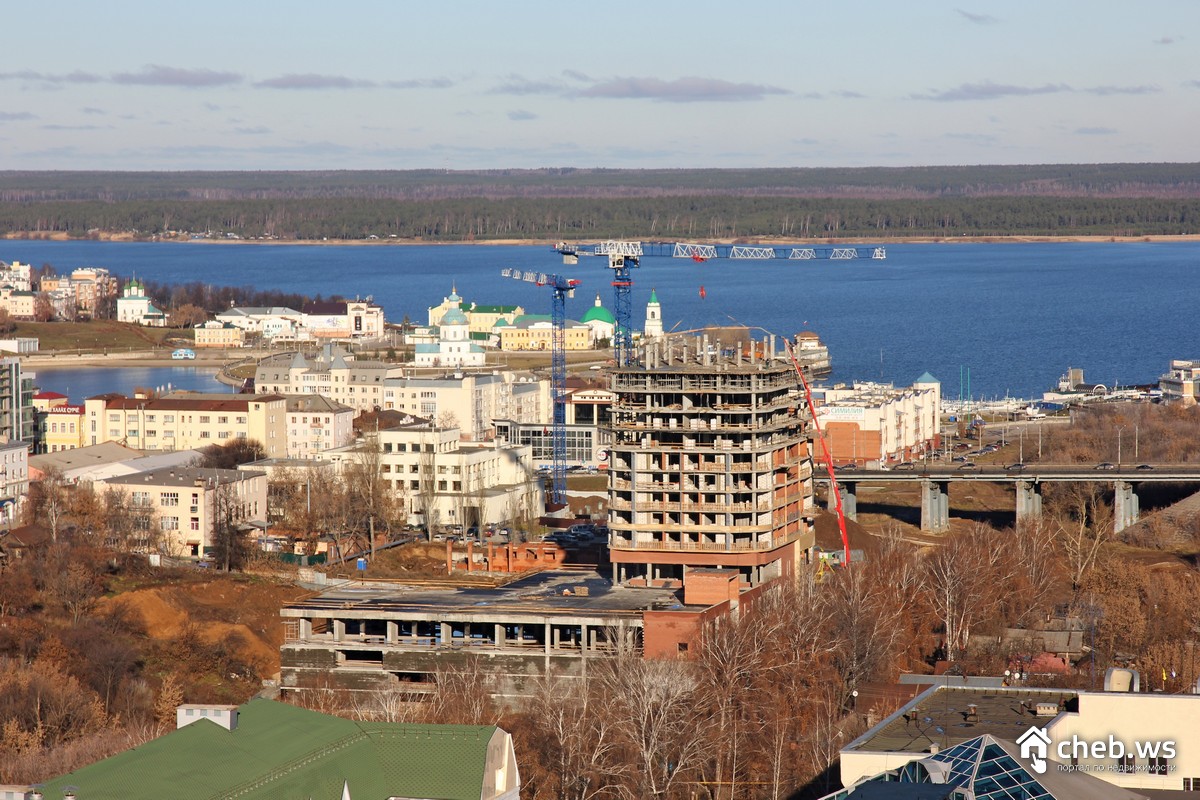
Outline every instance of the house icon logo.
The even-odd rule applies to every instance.
[[[1020,748],[1021,757],[1029,761],[1032,768],[1037,774],[1044,774],[1047,769],[1047,761],[1050,738],[1044,728],[1033,726],[1026,731],[1015,741]]]

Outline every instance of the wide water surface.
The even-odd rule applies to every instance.
[[[806,328],[816,331],[831,348],[835,380],[881,379],[907,385],[925,370],[940,378],[947,398],[966,391],[958,377],[970,368],[972,396],[1040,396],[1069,366],[1084,367],[1091,382],[1152,383],[1173,358],[1200,357],[1190,299],[1200,295],[1200,243],[889,244],[887,261],[695,261],[648,256],[634,272],[634,323],[640,328],[651,289],[656,289],[668,330],[739,323],[787,335]],[[0,241],[0,259],[52,264],[60,273],[83,265],[104,266],[120,275],[177,283],[200,280],[210,284],[277,288],[314,295],[373,296],[391,320],[426,321],[426,308],[438,304],[454,285],[467,300],[485,304],[521,304],[531,313],[550,313],[550,290],[500,277],[502,267],[558,273],[581,279],[584,285],[567,307],[568,317],[580,317],[599,292],[606,307],[612,308],[611,277],[602,258],[586,258],[567,268],[549,247],[460,245],[398,246],[340,246]]]

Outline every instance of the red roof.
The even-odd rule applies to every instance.
[[[51,391],[42,391],[33,396],[34,401],[35,400],[67,399],[67,395],[66,395]]]

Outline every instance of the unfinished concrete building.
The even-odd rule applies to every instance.
[[[744,589],[792,574],[813,545],[813,498],[812,465],[806,437],[810,416],[793,364],[772,334],[763,341],[743,340],[731,345],[705,335],[664,338],[650,342],[639,353],[640,363],[615,367],[611,374],[613,439],[609,456],[610,548],[614,584],[668,588],[682,586],[689,568],[736,569]]]

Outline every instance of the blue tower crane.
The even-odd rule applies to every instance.
[[[565,298],[574,296],[574,291],[581,281],[556,275],[511,269],[505,269],[500,272],[502,276],[534,283],[539,286],[548,286],[553,290],[551,366],[552,420],[551,438],[552,446],[551,491],[550,502],[559,506],[566,505],[566,425],[565,421],[566,385],[565,328]]]
[[[634,361],[631,290],[633,281],[630,270],[638,266],[643,252],[642,243],[633,241],[605,241],[597,244],[590,250],[560,242],[556,247],[566,264],[576,264],[580,255],[608,255],[609,268],[613,271],[612,285],[614,289],[614,310],[615,324],[613,342],[616,364],[626,366]]]

